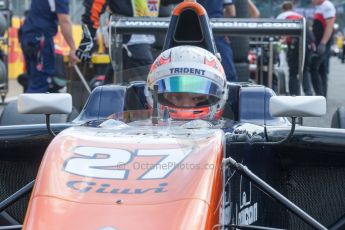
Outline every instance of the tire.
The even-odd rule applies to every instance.
[[[345,106],[340,106],[333,115],[331,123],[331,128],[336,128],[345,129]]]
[[[13,100],[8,103],[4,108],[0,116],[0,126],[13,125],[35,124],[45,124],[45,115],[41,114],[22,114],[18,113],[17,108],[17,100]],[[63,123],[71,121],[75,118],[76,118],[78,113],[73,107],[71,114],[55,114],[51,116],[51,123]]]
[[[233,52],[234,58],[234,62],[246,62],[248,58],[249,46],[249,38],[247,37],[230,37],[231,45]],[[248,0],[241,0],[239,1],[235,1],[236,13],[236,18],[249,18],[248,4]]]
[[[238,78],[238,82],[248,82],[250,77],[249,66],[249,64],[247,63],[241,62],[243,63],[235,63],[235,67],[237,74]]]
[[[247,37],[230,37],[230,44],[232,48],[234,60],[234,62],[245,62],[248,60],[249,46],[249,38]]]
[[[8,26],[7,21],[4,15],[2,14],[4,13],[0,13],[0,36],[4,36],[4,35],[7,30]]]
[[[5,99],[8,92],[8,83],[7,70],[6,66],[3,61],[0,60],[0,93],[1,91],[0,98],[0,103],[2,106],[5,102]]]
[[[2,60],[0,60],[0,89],[4,88],[8,81],[7,76],[7,71],[6,66]]]

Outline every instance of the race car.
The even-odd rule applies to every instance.
[[[144,229],[283,229],[343,229],[345,208],[343,173],[344,161],[343,156],[345,131],[338,129],[326,129],[296,126],[296,117],[323,115],[326,109],[326,100],[321,97],[279,97],[270,89],[263,86],[244,83],[225,83],[223,90],[217,90],[218,84],[204,84],[204,88],[213,91],[212,97],[203,98],[199,95],[195,100],[204,105],[206,98],[216,110],[223,109],[222,119],[198,119],[196,115],[204,114],[205,110],[193,110],[193,119],[176,118],[176,110],[165,110],[174,102],[160,93],[160,88],[169,84],[151,84],[154,80],[159,83],[165,72],[159,67],[169,63],[170,57],[165,52],[182,49],[189,52],[196,51],[216,58],[216,51],[206,12],[199,4],[185,1],[175,8],[168,31],[165,50],[150,70],[156,73],[148,76],[148,82],[138,81],[125,84],[105,85],[94,89],[83,110],[73,122],[62,124],[50,124],[50,114],[70,113],[73,102],[68,94],[22,94],[18,100],[18,109],[22,113],[46,114],[47,125],[0,126],[0,180],[1,186],[0,219],[1,229],[95,229],[99,230]],[[179,76],[195,74],[214,77],[219,83],[224,79],[218,60],[210,57],[207,69],[181,66],[164,70]],[[199,36],[186,37],[182,30],[187,24],[192,25]],[[221,102],[212,100],[214,95],[222,98]],[[208,114],[217,115],[210,110]],[[292,117],[291,122],[285,117]]]

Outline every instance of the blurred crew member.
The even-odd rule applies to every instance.
[[[249,13],[251,18],[258,18],[260,17],[260,13],[256,6],[255,5],[252,1],[253,0],[248,0],[248,5]]]
[[[27,72],[28,72],[28,87],[26,91],[28,93],[41,93],[51,91],[52,87],[52,77],[54,73],[55,54],[54,49],[54,43],[53,38],[56,34],[58,29],[58,25],[60,25],[62,34],[70,48],[69,59],[71,65],[74,65],[78,60],[75,54],[75,46],[72,34],[72,27],[69,15],[69,0],[49,0],[44,1],[38,0],[32,0],[29,12],[21,29],[21,43],[25,59]]]
[[[221,56],[221,61],[228,81],[237,81],[238,79],[233,59],[233,54],[228,38],[223,36],[215,36],[215,41],[217,49]],[[225,16],[229,17],[233,17],[236,15],[230,15],[226,13],[233,11],[234,7],[234,0],[198,0],[199,3],[204,6],[208,14],[209,18],[223,18],[225,12]]]
[[[217,49],[221,56],[221,61],[228,81],[237,81],[237,75],[235,67],[233,60],[233,53],[228,40],[227,37],[221,36],[215,36],[215,42]],[[197,0],[197,2],[203,6],[206,10],[209,18],[224,18],[224,14],[227,17],[234,17],[235,15],[234,0]],[[182,2],[182,0],[173,0],[169,2],[177,3]],[[166,0],[162,0],[163,3]]]
[[[330,56],[330,51],[332,40],[333,28],[336,16],[336,11],[334,5],[330,1],[326,0],[312,0],[313,4],[317,7],[314,16],[313,29],[313,33],[315,37],[315,44],[317,48],[317,55],[311,61],[311,76],[314,90],[317,95],[327,96],[328,78],[328,64]]]
[[[298,77],[299,65],[299,39],[295,37],[288,37],[284,40],[288,45],[287,60],[289,68],[289,91],[290,95],[300,95],[299,81]],[[282,13],[277,16],[277,19],[285,19],[294,20],[302,19],[303,16],[293,11],[293,3],[290,1],[284,1],[282,5]],[[303,79],[303,88],[305,95],[312,95],[309,71],[309,53],[308,44],[307,44],[304,70]],[[307,36],[307,41],[310,40],[310,36]]]
[[[94,46],[94,40],[96,31],[99,27],[100,15],[104,13],[107,4],[111,13],[117,16],[132,17],[157,17],[159,12],[160,0],[85,0],[84,2],[85,12],[82,17],[83,37],[79,46],[75,54],[83,61],[89,61],[91,58],[91,53]],[[123,70],[137,68],[135,74],[139,76],[146,76],[149,70],[149,65],[153,63],[153,58],[151,50],[151,46],[155,41],[155,37],[152,35],[138,34],[123,35],[123,47],[122,51]],[[165,0],[163,4],[169,4],[170,0]]]

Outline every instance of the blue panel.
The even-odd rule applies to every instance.
[[[241,122],[247,122],[262,125],[264,124],[265,112],[265,90],[263,86],[252,86],[248,87],[242,87],[240,90],[239,107],[239,111],[240,115],[239,117]]]
[[[271,97],[275,95],[274,91],[264,86],[255,85],[253,86],[242,87],[240,90],[239,109],[239,116],[240,122],[246,122],[259,125],[284,125],[288,124],[287,118],[274,118],[270,115],[269,110],[269,101]]]

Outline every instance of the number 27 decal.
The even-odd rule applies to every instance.
[[[150,179],[162,179],[168,176],[175,168],[181,162],[191,153],[191,149],[166,149],[162,150],[158,149],[138,149],[135,154],[126,150],[120,149],[103,148],[93,147],[77,147],[72,152],[83,157],[74,157],[67,159],[64,165],[64,170],[70,173],[82,176],[103,179],[114,179],[123,180],[128,178],[129,169],[123,169],[123,166],[129,163],[137,156],[143,157],[158,156],[162,156],[162,158],[156,163],[147,168],[147,171],[137,179],[145,180]]]

